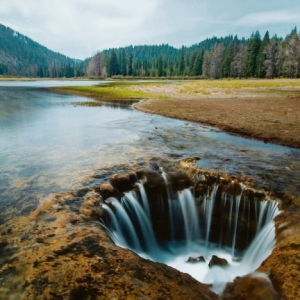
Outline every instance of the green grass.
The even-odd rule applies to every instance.
[[[266,95],[283,96],[289,98],[299,98],[300,90],[300,79],[277,79],[273,80],[265,79],[260,80],[256,79],[241,80],[235,79],[225,79],[221,80],[201,80],[186,81],[138,82],[126,81],[110,82],[96,86],[86,86],[64,87],[53,88],[53,90],[66,93],[80,95],[100,100],[119,101],[125,100],[130,101],[144,99],[154,99],[167,100],[174,96],[170,95],[169,89],[164,89],[164,86],[173,85],[179,94],[211,95],[219,94],[228,95],[236,95],[239,93],[262,94]]]
[[[151,92],[147,91],[147,86],[157,86],[166,84],[167,83],[147,82],[138,82],[133,84],[132,82],[109,82],[111,83],[95,86],[83,86],[61,87],[50,88],[56,91],[85,96],[90,97],[101,100],[132,100],[147,99],[155,97],[161,99],[166,99],[169,97],[165,95],[156,95],[154,96]],[[134,86],[138,86],[140,85],[145,86],[145,92],[134,88]]]

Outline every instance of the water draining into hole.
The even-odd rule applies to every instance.
[[[276,200],[257,198],[254,192],[241,184],[237,184],[239,193],[227,193],[217,184],[210,186],[204,194],[195,196],[191,190],[186,188],[179,191],[172,190],[168,184],[167,174],[162,174],[167,187],[164,196],[157,193],[149,198],[143,183],[137,181],[135,190],[127,192],[119,199],[111,197],[105,200],[103,207],[106,213],[102,223],[111,238],[118,246],[131,249],[141,256],[157,262],[162,262],[179,270],[188,273],[199,281],[213,285],[213,290],[218,293],[222,292],[226,283],[231,281],[238,276],[242,276],[255,271],[270,254],[275,244],[275,229],[273,220],[279,213]],[[216,256],[218,262],[214,263]]]

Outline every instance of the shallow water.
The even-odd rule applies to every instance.
[[[143,113],[133,109],[127,104],[117,104],[107,103],[100,107],[85,107],[76,105],[76,102],[91,101],[83,97],[53,93],[45,88],[52,86],[65,85],[91,85],[99,82],[43,81],[33,82],[0,82],[0,205],[3,218],[16,214],[26,214],[36,206],[39,200],[50,193],[67,191],[75,187],[83,179],[99,172],[103,168],[108,168],[118,164],[136,163],[153,156],[166,156],[171,159],[192,156],[199,156],[198,166],[216,171],[225,171],[232,174],[246,175],[254,178],[258,186],[273,190],[289,192],[300,197],[300,150],[279,146],[242,138],[224,133],[214,128]]]

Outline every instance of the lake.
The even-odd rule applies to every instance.
[[[136,111],[127,103],[117,103],[105,102],[102,106],[96,107],[79,106],[78,102],[92,101],[87,98],[51,92],[48,88],[52,86],[85,85],[103,84],[103,82],[87,81],[33,81],[29,82],[1,81],[0,86],[0,203],[2,222],[13,215],[25,215],[34,209],[41,199],[52,193],[57,193],[72,190],[87,178],[96,174],[101,174],[102,170],[121,164],[131,164],[138,163],[155,156],[162,156],[173,160],[193,156],[199,157],[198,166],[205,169],[239,175],[245,175],[254,178],[256,185],[265,189],[291,193],[300,197],[300,150],[242,138],[222,132],[215,128],[194,123],[175,120]]]

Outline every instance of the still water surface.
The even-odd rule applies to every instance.
[[[231,174],[247,175],[255,179],[257,185],[268,189],[288,192],[300,197],[300,150],[260,142],[242,138],[224,133],[214,128],[143,113],[135,110],[128,104],[108,102],[99,107],[87,107],[76,105],[76,102],[92,101],[83,97],[53,93],[46,88],[53,86],[70,85],[88,85],[99,84],[103,82],[38,81],[34,82],[0,82],[0,205],[2,221],[11,214],[28,213],[44,197],[53,192],[62,192],[71,190],[79,182],[86,177],[118,164],[139,162],[154,156],[181,157],[196,156],[200,158],[197,166],[216,171],[225,171]]]

